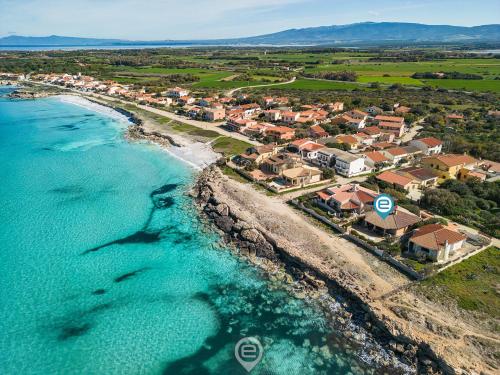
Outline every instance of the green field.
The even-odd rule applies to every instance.
[[[450,298],[456,301],[459,307],[466,310],[483,312],[495,318],[500,318],[500,300],[498,290],[498,285],[500,278],[500,250],[495,247],[490,247],[479,254],[478,254],[424,281],[418,286],[426,296],[433,300],[439,300],[443,298]]]
[[[366,87],[352,82],[342,82],[322,80],[306,79],[297,79],[295,82],[288,84],[277,86],[278,87],[285,89],[313,90],[318,90],[316,91],[325,90],[345,90],[362,89],[366,89]]]

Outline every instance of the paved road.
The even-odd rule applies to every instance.
[[[236,92],[240,90],[250,88],[265,87],[281,85],[284,85],[292,83],[296,80],[296,77],[293,77],[291,80],[284,82],[275,83],[258,85],[246,86],[235,88],[226,92],[227,97],[228,96],[231,96]]]

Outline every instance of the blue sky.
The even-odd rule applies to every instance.
[[[11,34],[41,36],[54,34],[58,35],[151,40],[163,39],[221,38],[259,35],[294,28],[372,21],[393,21],[435,24],[472,25],[500,23],[500,0],[422,0],[416,1],[398,0],[228,0],[6,0],[0,0],[0,37]]]

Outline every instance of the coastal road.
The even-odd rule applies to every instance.
[[[257,85],[248,86],[244,86],[237,88],[232,89],[226,92],[227,97],[228,96],[231,96],[236,92],[240,90],[249,88],[268,87],[273,86],[284,85],[292,83],[296,80],[296,77],[294,77],[288,81],[276,83],[267,84]]]

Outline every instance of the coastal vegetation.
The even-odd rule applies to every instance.
[[[418,289],[426,295],[426,297],[434,301],[452,300],[462,309],[471,311],[475,311],[486,314],[492,318],[497,319],[500,317],[500,300],[498,297],[498,280],[500,276],[500,250],[492,246],[462,262],[447,269],[433,276],[418,284]],[[498,333],[498,325],[495,329]]]

